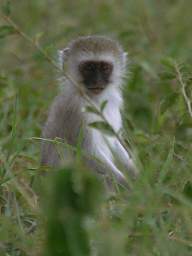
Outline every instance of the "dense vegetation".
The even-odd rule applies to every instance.
[[[192,138],[192,116],[191,109],[192,91],[191,87],[192,75],[192,35],[191,31],[192,17],[192,2],[188,0],[108,0],[104,1],[98,0],[91,1],[85,0],[72,1],[62,0],[34,0],[30,1],[22,0],[9,2],[1,0],[0,31],[0,256],[71,255],[130,255],[183,256],[192,255]],[[62,48],[74,37],[90,34],[101,34],[113,36],[119,40],[129,54],[129,75],[126,81],[124,90],[125,106],[123,114],[127,140],[132,142],[140,163],[141,174],[138,179],[132,186],[132,191],[127,195],[126,191],[121,190],[112,198],[103,197],[99,182],[85,172],[80,163],[80,148],[75,165],[54,174],[53,170],[45,170],[39,167],[39,157],[40,141],[32,138],[41,136],[41,128],[46,118],[46,114],[51,101],[58,91],[57,72],[53,66],[33,45],[40,45],[46,55],[54,59],[58,48]],[[8,14],[19,28],[19,34],[4,16]],[[25,33],[29,36],[28,40],[21,33]],[[46,171],[50,175],[43,175]]]

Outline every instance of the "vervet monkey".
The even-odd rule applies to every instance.
[[[126,181],[124,175],[116,166],[113,159],[113,152],[121,162],[127,169],[131,173],[136,171],[132,160],[127,152],[115,136],[113,137],[106,135],[100,130],[89,127],[89,124],[96,121],[101,121],[101,118],[96,114],[83,111],[84,107],[89,105],[78,89],[76,85],[80,86],[95,105],[99,107],[103,101],[108,101],[103,113],[106,119],[117,133],[122,127],[122,120],[120,111],[123,103],[121,92],[121,88],[126,67],[126,54],[117,42],[107,37],[101,36],[88,36],[78,38],[70,43],[67,48],[59,51],[59,63],[61,70],[65,70],[66,74],[72,79],[63,79],[64,89],[62,94],[57,96],[50,110],[47,122],[43,130],[43,138],[53,139],[57,137],[61,138],[68,144],[75,146],[77,145],[80,130],[82,129],[83,133],[82,149],[87,155],[86,162],[89,167],[97,172],[107,176],[114,175],[115,179],[121,184],[125,185]],[[45,141],[42,144],[42,164],[52,166],[57,166],[61,164],[61,160],[54,144]],[[89,157],[90,155],[94,156],[100,160],[100,163],[95,159]]]

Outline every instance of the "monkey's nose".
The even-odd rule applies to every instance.
[[[104,89],[107,83],[107,80],[103,78],[101,74],[97,74],[95,73],[91,75],[85,79],[84,78],[84,83],[87,88],[88,89],[101,88],[101,89],[103,88]]]

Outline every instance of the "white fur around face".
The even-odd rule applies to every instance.
[[[71,56],[67,63],[67,72],[77,83],[81,83],[82,79],[78,68],[80,63],[87,61],[103,61],[111,63],[113,66],[113,71],[111,76],[111,80],[113,85],[118,86],[121,84],[122,72],[124,72],[124,68],[120,62],[120,60],[116,59],[115,58],[112,54],[105,52],[107,53],[96,54],[98,53],[87,52],[83,52],[83,53],[73,56]]]

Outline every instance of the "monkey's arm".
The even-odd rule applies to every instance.
[[[125,177],[121,171],[116,167],[111,158],[108,157],[110,156],[106,156],[102,151],[99,151],[98,154],[99,159],[102,161],[103,165],[100,165],[104,171],[104,173],[109,174],[108,176],[114,177],[114,180],[118,180],[116,181],[123,186],[128,188],[128,184]],[[104,168],[102,167],[104,166]]]
[[[50,142],[50,140],[54,140],[57,137],[61,137],[61,133],[62,129],[61,130],[62,124],[62,114],[60,104],[61,106],[61,101],[60,96],[57,96],[51,106],[48,116],[47,120],[43,128],[42,135],[43,141],[42,139],[41,150],[41,163],[42,165],[53,166],[58,166],[59,162],[59,156],[57,148],[57,146],[54,142]]]
[[[62,94],[56,97],[50,109],[46,123],[43,129],[42,136],[45,140],[42,141],[41,156],[41,163],[45,165],[54,166],[59,166],[63,161],[67,161],[71,155],[71,150],[66,146],[67,144],[71,145],[75,145],[76,138],[79,130],[80,122],[78,118],[78,114],[75,108],[70,96],[65,89],[65,94]],[[54,140],[56,138],[60,138],[65,144],[46,141],[46,139]]]
[[[55,167],[58,166],[59,162],[59,155],[57,151],[56,146],[49,142],[42,142],[41,151],[41,164],[43,165]]]
[[[132,177],[133,177],[137,176],[138,172],[138,171],[134,163],[132,158],[130,157],[128,153],[125,149],[121,144],[119,141],[115,140],[113,147],[114,152],[115,156],[116,159],[117,157],[117,161],[121,164],[123,168],[125,168]]]
[[[48,120],[43,130],[43,131],[42,135],[43,139],[41,146],[41,164],[43,165],[55,167],[59,165],[59,153],[57,149],[57,145],[53,142],[49,142],[49,140],[53,140],[57,137],[60,137],[56,135],[56,130],[55,130],[53,125],[51,124],[50,123],[48,118]]]

